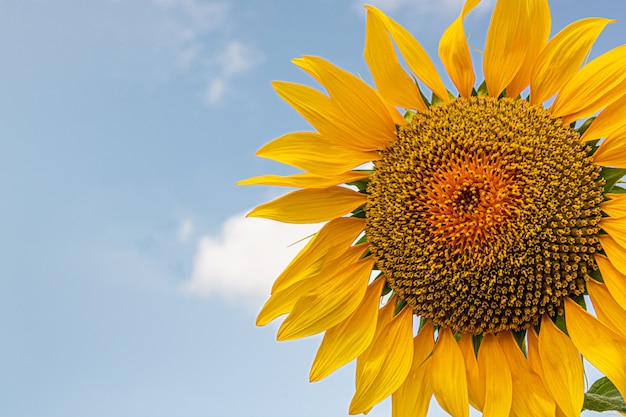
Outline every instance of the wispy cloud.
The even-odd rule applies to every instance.
[[[385,13],[406,12],[418,16],[438,16],[446,18],[460,14],[466,0],[422,0],[418,1],[412,0],[370,0],[368,3],[382,9]],[[476,8],[473,13],[481,14],[490,9],[496,0],[483,0]],[[356,0],[355,5],[362,9],[362,2]]]
[[[237,77],[252,70],[255,67],[264,60],[261,52],[237,40],[232,40],[226,44],[224,48],[218,52],[214,59],[214,65],[217,69],[215,75],[211,78],[206,94],[207,101],[212,105],[217,105],[222,101],[226,93],[230,90],[232,80]]]
[[[231,2],[219,1],[210,2],[198,0],[152,0],[154,5],[161,11],[165,19],[165,29],[171,36],[170,42],[176,53],[176,64],[180,71],[200,73],[207,83],[203,94],[208,104],[217,105],[223,102],[227,94],[235,90],[233,86],[234,80],[251,70],[263,61],[263,54],[252,46],[232,37],[234,21],[231,15]]]
[[[245,218],[243,213],[228,218],[217,236],[206,235],[199,238],[191,279],[185,283],[183,288],[186,292],[201,296],[219,295],[229,300],[245,301],[257,307],[261,300],[268,295],[273,281],[306,243],[306,238],[319,230],[320,225],[298,225],[286,224],[263,219]]]
[[[195,229],[193,220],[190,218],[185,218],[180,222],[178,230],[178,238],[180,242],[184,243],[188,242],[193,235]]]
[[[154,4],[161,10],[164,17],[163,30],[170,34],[178,55],[177,64],[184,69],[188,69],[202,61],[206,52],[205,37],[210,34],[226,27],[229,21],[230,5],[226,2],[204,2],[196,0],[153,0]]]

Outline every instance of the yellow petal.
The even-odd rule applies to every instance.
[[[618,304],[624,309],[626,309],[626,276],[618,271],[606,257],[596,254],[595,259],[601,273],[603,279],[609,291]]]
[[[592,279],[588,279],[586,282],[586,286],[596,314],[600,321],[617,333],[618,333],[626,338],[626,312],[616,301],[611,295],[605,284],[603,284]]]
[[[626,167],[626,125],[624,125],[609,134],[597,150],[593,155],[593,162],[598,165],[621,167],[621,168]]]
[[[410,370],[413,357],[413,340],[412,333],[413,313],[412,309],[407,307],[392,319],[377,336],[372,345],[359,359],[362,363],[360,370],[360,376],[357,380],[356,392],[351,402],[349,410],[350,414],[357,414],[365,412],[397,390],[404,381]]]
[[[599,235],[598,238],[600,242],[602,247],[611,263],[620,273],[626,275],[626,250],[619,245],[610,235]]]
[[[374,341],[378,339],[384,330],[394,317],[394,315],[397,303],[397,296],[394,295],[379,309],[377,319],[376,329],[374,337]],[[369,348],[359,356],[356,363],[356,386],[362,385],[363,372],[365,368],[366,361],[373,348],[373,344],[370,344]]]
[[[610,199],[601,203],[600,207],[608,216],[616,218],[617,217],[626,217],[626,194],[606,194],[603,196]]]
[[[470,98],[475,81],[475,76],[464,27],[464,19],[468,13],[480,3],[480,0],[467,0],[460,15],[446,30],[441,37],[438,50],[440,58],[446,69],[451,79],[462,97]]]
[[[298,301],[307,296],[314,294],[336,276],[337,272],[342,270],[352,265],[359,259],[366,248],[367,243],[346,248],[336,244],[333,249],[340,253],[326,256],[313,264],[300,269],[300,275],[291,275],[291,282],[282,281],[278,291],[273,290],[271,296],[262,309],[257,318],[257,325],[261,326],[267,324],[278,316],[291,312]],[[338,241],[348,244],[342,237],[337,237]]]
[[[466,373],[466,377],[468,385],[468,392],[470,405],[481,412],[484,408],[485,392],[485,380],[480,374],[471,334],[465,333],[458,344],[461,350],[463,355]]]
[[[463,355],[456,341],[452,332],[449,328],[439,328],[439,337],[431,359],[431,378],[435,397],[440,406],[453,417],[469,417],[469,403],[467,383]]]
[[[247,216],[265,218],[283,222],[300,224],[305,223],[319,223],[343,216],[364,204],[368,200],[366,195],[344,187],[336,186],[322,189],[305,189],[292,192],[267,203],[261,204],[250,212]]]
[[[539,338],[534,328],[529,328],[527,332],[528,363],[533,371],[537,374],[541,382],[544,391],[552,404],[554,404],[556,417],[567,417],[559,407],[552,396],[547,387],[546,378],[543,369],[539,352]]]
[[[345,119],[349,121],[361,131],[361,135],[369,143],[375,144],[376,148],[382,148],[395,138],[396,130],[392,118],[385,105],[380,99],[377,92],[357,77],[319,57],[307,56],[301,58],[315,69],[332,100],[342,112]]]
[[[284,321],[278,331],[278,340],[290,340],[310,336],[331,328],[350,316],[359,305],[364,296],[374,263],[373,257],[368,257],[335,272],[327,271],[327,276],[324,283],[314,288],[306,295],[298,300],[289,315]],[[355,250],[355,254],[362,253],[365,248],[361,250]]]
[[[431,382],[429,377],[430,373],[430,358],[434,345],[434,327],[429,320],[422,328],[419,333],[414,339],[414,354],[411,369],[403,384],[392,395],[392,417],[426,417],[433,392]]]
[[[375,83],[381,95],[393,105],[425,112],[427,108],[413,79],[404,71],[399,62],[393,45],[381,20],[373,15],[372,11],[368,9],[367,16],[365,50],[364,55]]]
[[[587,18],[575,22],[564,28],[549,41],[537,59],[532,69],[530,84],[530,103],[535,104],[541,104],[559,91],[576,73],[588,54],[595,41],[606,25],[614,21],[603,18]]]
[[[330,141],[346,148],[363,151],[371,151],[379,149],[379,142],[370,140],[363,129],[368,126],[354,126],[350,121],[346,119],[344,114],[334,101],[324,94],[313,88],[298,84],[279,81],[274,81],[272,84],[278,95],[288,103],[317,130]]]
[[[483,70],[488,90],[490,96],[497,97],[513,79],[523,64],[527,54],[527,49],[533,28],[529,13],[528,0],[499,0],[495,5],[487,35],[483,63]]]
[[[600,113],[581,137],[581,141],[589,141],[606,137],[616,130],[624,125],[624,120],[626,120],[626,95],[623,96],[605,109]]]
[[[256,325],[259,326],[265,326],[278,317],[291,311],[299,299],[307,295],[313,283],[310,279],[304,279],[286,288],[271,295],[257,316]]]
[[[565,304],[567,328],[573,342],[587,360],[605,375],[616,387],[622,396],[626,398],[626,338],[617,334],[597,320],[591,315],[570,299],[566,298]]]
[[[609,234],[610,237],[624,249],[626,249],[626,217],[617,218],[603,217],[599,223],[600,227]]]
[[[314,63],[309,60],[308,57],[294,58],[292,62],[304,70],[322,84],[323,84],[323,79],[322,79],[318,70]],[[387,109],[391,117],[395,124],[400,125],[404,125],[408,123],[404,118],[395,107],[395,106],[385,99],[380,93],[380,91],[376,91],[376,93]],[[415,85],[414,83],[414,87],[417,88]]]
[[[507,363],[507,358],[498,343],[495,336],[491,334],[486,334],[481,343],[478,354],[478,364],[481,376],[485,379],[485,397],[483,411],[483,417],[491,417],[508,416],[511,408],[512,398],[512,384],[511,373]]]
[[[525,417],[529,416],[540,417],[553,417],[555,414],[555,404],[544,386],[541,376],[531,368],[528,361],[517,344],[511,332],[509,331],[497,334],[497,339],[508,363],[512,379],[512,394],[511,417]]]
[[[565,85],[555,99],[551,108],[552,114],[562,117],[565,124],[590,116],[621,98],[626,92],[626,72],[624,68],[626,64],[626,44],[605,53],[592,61],[579,70]]]
[[[431,89],[439,98],[445,102],[450,101],[447,90],[433,63],[424,49],[408,31],[396,22],[388,17],[380,10],[372,6],[365,6],[372,16],[383,24],[393,39],[413,74]]]
[[[519,70],[512,80],[506,87],[507,96],[512,97],[516,97],[529,85],[532,69],[540,53],[545,46],[550,35],[551,27],[551,18],[549,5],[547,0],[529,0],[528,5],[529,21],[532,26],[527,28],[528,34],[526,49],[526,55],[523,63]]]
[[[301,280],[311,277],[320,272],[325,263],[343,254],[360,233],[365,229],[365,219],[361,219],[353,217],[341,217],[333,220],[324,225],[290,263],[274,282],[272,289],[272,294],[278,291],[280,291]]]
[[[377,92],[381,101],[383,102],[392,118],[394,124],[398,126],[404,126],[408,124],[408,121],[404,117],[393,104],[392,104],[381,95],[380,92]]]
[[[327,330],[315,357],[309,376],[311,382],[318,381],[326,377],[339,368],[353,360],[370,346],[375,334],[380,298],[385,281],[384,276],[376,280],[368,287],[364,298],[354,312],[342,322]]]
[[[576,347],[572,342],[569,337],[559,330],[547,315],[543,315],[541,322],[538,347],[541,360],[545,385],[558,405],[567,417],[579,417],[581,412],[584,399],[584,372],[581,358]]]
[[[287,176],[271,175],[266,175],[254,177],[244,180],[239,181],[236,185],[262,185],[281,186],[305,188],[327,188],[335,185],[348,183],[369,177],[370,173],[363,171],[352,171],[341,174],[338,174],[331,177],[322,176],[308,173],[298,174]]]
[[[331,176],[345,172],[364,163],[380,159],[378,152],[372,151],[359,151],[343,147],[332,142],[317,132],[297,132],[282,136],[263,146],[255,155],[293,166],[314,174]]]

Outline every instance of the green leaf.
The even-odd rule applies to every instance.
[[[620,179],[626,175],[626,169],[620,168],[613,168],[603,167],[601,172],[601,176],[605,179],[606,182],[604,188],[605,193],[610,191],[613,187]]]
[[[596,381],[585,394],[583,409],[601,412],[608,411],[617,411],[622,413],[626,413],[626,404],[624,400],[617,389],[609,379],[604,377]]]

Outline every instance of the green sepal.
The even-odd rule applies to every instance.
[[[617,411],[621,413],[626,413],[626,404],[623,398],[617,389],[609,379],[605,377],[603,377],[594,382],[593,384],[585,394],[583,406],[583,410],[588,410],[600,412],[609,411]]]
[[[422,316],[420,316],[419,324],[418,329],[418,333],[422,330],[423,326],[428,322],[428,319],[427,319]]]
[[[611,193],[618,194],[626,194],[626,188],[624,188],[620,186],[615,185],[610,191]]]
[[[357,187],[359,192],[364,193],[366,193],[367,187],[369,183],[370,179],[368,178],[365,178],[351,182],[345,184]]]
[[[442,99],[440,98],[433,92],[431,98],[431,105],[437,105],[443,103]]]
[[[596,117],[595,116],[587,119],[579,128],[575,129],[578,133],[582,136],[590,126],[593,121],[594,121]]]
[[[421,97],[426,105],[427,108],[430,108],[431,104],[427,97],[425,96],[417,82],[415,82]]]
[[[526,330],[522,330],[520,331],[513,331],[512,333],[514,337],[514,338],[524,355],[527,356],[526,344],[525,339],[526,341]]]
[[[483,335],[481,334],[477,334],[472,336],[472,340],[475,356],[478,357],[478,353],[480,346],[481,342],[482,344]]]
[[[584,144],[587,144],[585,145],[591,148],[590,152],[589,150],[589,155],[593,155],[597,150],[599,147],[598,143],[599,143],[600,140],[599,139],[595,139],[595,140],[588,141]]]
[[[399,299],[396,304],[396,308],[395,311],[394,316],[398,315],[401,311],[407,304],[408,303],[404,300],[403,299]]]
[[[479,86],[477,90],[476,91],[476,95],[481,96],[488,95],[488,91],[486,83],[486,81],[483,81]]]
[[[603,167],[600,175],[605,179],[604,194],[610,192],[611,190],[620,179],[626,175],[626,169],[620,168]]]
[[[359,207],[351,212],[352,216],[352,217],[361,218],[366,218],[365,205],[366,204],[364,204]]]
[[[587,310],[585,299],[583,294],[579,295],[578,295],[570,297],[570,298],[584,309]]]
[[[367,242],[368,242],[367,234],[363,234],[354,244],[354,246]]]
[[[458,97],[453,94],[453,93],[448,90],[447,89],[449,99],[452,100],[456,99]]]
[[[565,319],[565,316],[563,315],[558,315],[554,320],[554,324],[564,333],[569,336],[569,334],[567,331]]]
[[[599,282],[605,283],[602,276],[599,270],[595,270],[593,271],[588,271],[588,275],[593,279]]]
[[[385,296],[391,292],[392,290],[392,288],[387,284],[389,283],[385,283],[380,297]]]
[[[415,111],[410,110],[406,110],[403,116],[403,117],[406,121],[410,123],[412,119],[416,113]]]

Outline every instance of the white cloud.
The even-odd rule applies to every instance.
[[[259,302],[268,296],[273,281],[306,243],[308,237],[319,230],[322,225],[295,225],[254,218],[245,218],[243,213],[231,217],[226,221],[217,236],[206,235],[199,238],[191,279],[185,283],[183,288],[186,292],[201,296],[219,295],[231,300],[251,302],[257,307]]]
[[[217,54],[213,60],[213,66],[217,68],[214,75],[209,82],[206,94],[206,98],[210,104],[215,105],[219,104],[230,89],[230,84],[233,78],[248,72],[258,65],[263,59],[262,54],[253,48],[237,40],[232,40],[220,51]]]

